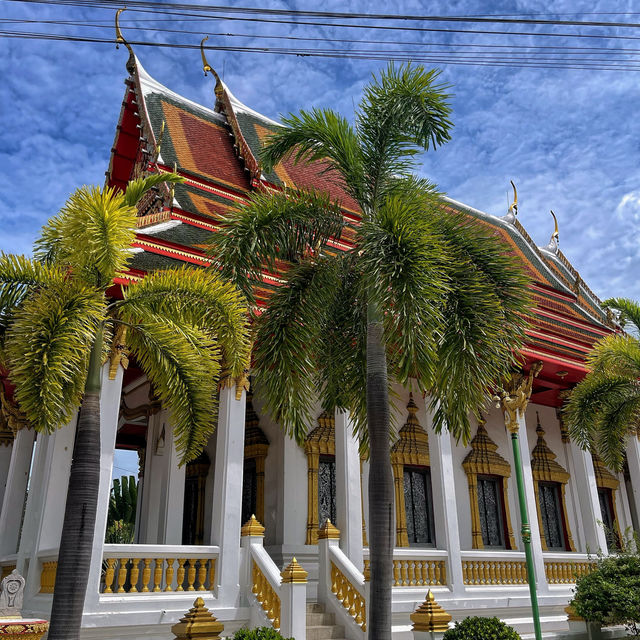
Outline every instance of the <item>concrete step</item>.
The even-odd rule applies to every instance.
[[[312,626],[319,626],[330,625],[330,626],[335,624],[335,616],[333,613],[307,612],[306,621],[307,627]]]
[[[335,625],[322,625],[320,626],[307,626],[306,633],[307,640],[315,640],[342,639],[345,635],[343,626]]]
[[[325,609],[323,604],[315,602],[307,602],[306,609],[308,614],[309,613],[324,613]]]

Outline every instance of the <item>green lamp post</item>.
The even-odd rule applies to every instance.
[[[511,436],[518,493],[520,516],[522,525],[521,532],[526,557],[527,577],[529,587],[535,635],[536,640],[542,640],[542,636],[536,586],[536,579],[531,542],[531,532],[527,509],[519,441],[519,417],[523,416],[531,396],[533,380],[542,369],[542,362],[537,362],[532,365],[528,374],[514,374],[506,385],[507,389],[502,389],[494,398],[498,408],[503,409],[505,425]]]

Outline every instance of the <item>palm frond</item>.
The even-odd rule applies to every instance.
[[[50,218],[42,228],[39,236],[34,243],[34,255],[35,259],[47,265],[52,265],[61,262],[62,253],[64,252],[64,240],[62,228],[63,220],[62,216],[59,214]]]
[[[640,379],[640,342],[632,336],[628,335],[610,334],[597,342],[587,358],[587,364],[595,374],[610,374],[622,376],[632,379]]]
[[[620,313],[620,321],[624,322],[628,320],[632,322],[637,332],[640,332],[640,305],[631,299],[623,298],[611,298],[606,300],[602,303],[605,308],[610,308],[616,310]]]
[[[301,111],[299,115],[292,114],[282,119],[284,126],[269,136],[260,154],[261,161],[267,170],[273,169],[281,160],[291,157],[297,162],[310,162],[319,161],[327,163],[321,173],[333,170],[353,197],[359,200],[365,177],[360,145],[355,131],[344,117],[329,109],[314,109],[310,111]]]
[[[436,219],[437,227],[443,234],[449,254],[448,266],[449,292],[442,309],[442,315],[445,320],[438,349],[436,382],[431,391],[434,427],[438,431],[446,426],[458,439],[467,442],[470,436],[469,414],[478,414],[486,402],[486,391],[502,379],[514,364],[522,342],[527,322],[525,314],[531,305],[528,289],[528,280],[522,264],[510,253],[502,240],[479,223],[443,211]]]
[[[268,307],[257,320],[254,356],[256,384],[264,390],[267,409],[275,420],[279,422],[285,431],[301,443],[311,422],[310,409],[310,399],[321,393],[317,383],[317,354],[321,344],[320,338],[326,323],[327,311],[332,304],[339,276],[337,259],[332,258],[322,258],[316,261],[306,260],[296,265],[288,272],[286,285],[279,287],[272,296]]]
[[[325,195],[313,192],[282,192],[271,194],[257,192],[250,195],[248,202],[239,205],[222,220],[220,232],[212,234],[210,252],[214,258],[214,268],[219,269],[224,277],[236,284],[249,299],[253,299],[252,284],[260,281],[263,267],[275,274],[281,266],[281,262],[297,262],[310,253],[320,253],[330,238],[340,238],[344,224],[342,214],[337,206]]]
[[[47,266],[23,256],[7,254],[0,252],[0,340],[9,324],[16,307],[23,301],[26,296],[40,288],[54,284],[60,284],[69,276],[62,270]]]
[[[448,101],[450,96],[445,93],[448,86],[435,83],[440,72],[436,70],[426,71],[423,67],[407,65],[396,67],[392,62],[383,73],[366,87],[358,110],[356,129],[362,147],[365,166],[370,187],[371,207],[386,195],[386,185],[394,176],[407,174],[413,166],[413,159],[421,150],[439,146],[450,139],[450,130],[453,126],[449,118],[451,111]]]
[[[214,340],[203,330],[193,326],[177,324],[163,317],[151,315],[135,323],[136,318],[127,316],[132,325],[127,334],[127,340],[133,354],[152,384],[163,405],[170,411],[170,422],[176,438],[175,443],[182,464],[198,456],[215,429],[217,411],[216,390],[220,374],[220,353]]]
[[[41,288],[18,307],[6,336],[6,352],[11,381],[16,387],[16,397],[20,407],[36,430],[49,433],[67,422],[78,407],[85,381],[89,355],[99,327],[104,319],[105,303],[102,293],[73,280],[68,280],[60,284],[56,283]]]
[[[127,186],[124,196],[124,202],[126,206],[135,207],[145,193],[151,189],[165,183],[175,184],[184,182],[184,178],[175,173],[167,172],[161,172],[138,178],[130,181]]]
[[[421,200],[398,195],[387,198],[374,218],[365,219],[358,233],[358,245],[361,252],[361,268],[367,276],[366,297],[384,311],[385,341],[387,346],[390,374],[404,385],[410,378],[418,378],[423,389],[430,385],[433,378],[437,339],[436,329],[443,324],[439,302],[448,293],[445,258],[447,252],[439,234],[432,229],[428,209],[435,205],[425,196]]]
[[[250,346],[247,306],[240,292],[231,284],[224,281],[215,271],[186,267],[178,269],[152,272],[139,282],[131,284],[124,294],[124,299],[113,305],[116,312],[128,307],[127,316],[142,319],[150,314],[167,319],[177,325],[192,325],[210,332],[216,339],[225,367],[230,369],[234,376],[238,376],[249,367]]]

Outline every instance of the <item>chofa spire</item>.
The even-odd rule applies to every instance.
[[[127,72],[128,70],[132,75],[135,69],[135,55],[132,48],[122,34],[119,23],[120,14],[126,10],[126,6],[116,11],[115,21],[116,43],[116,48],[119,48],[119,44],[124,44],[129,52],[129,57],[126,64]]]

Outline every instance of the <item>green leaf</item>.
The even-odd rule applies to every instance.
[[[124,205],[131,207],[135,207],[146,192],[159,185],[168,183],[173,184],[184,183],[184,178],[175,173],[165,172],[160,172],[129,181],[124,196]]]

